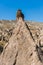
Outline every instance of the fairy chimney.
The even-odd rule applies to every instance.
[[[23,21],[24,19],[24,15],[21,10],[18,10],[16,16],[16,20],[22,19]]]

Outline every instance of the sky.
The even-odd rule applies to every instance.
[[[4,19],[5,20],[15,20],[16,18],[16,13],[18,9],[21,9],[24,14],[25,18],[25,20],[29,20],[39,22],[43,22],[43,0],[0,0],[0,20]]]

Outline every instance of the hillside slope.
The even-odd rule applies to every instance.
[[[2,53],[0,52],[1,53],[0,56],[0,65],[43,65],[43,24],[31,22],[25,22],[22,20],[18,20],[17,22],[11,21],[13,22],[9,21],[4,21],[2,22],[1,20],[0,25],[1,25],[0,28],[0,38],[1,38],[0,42],[0,46],[2,46],[3,48]],[[4,43],[4,46],[3,45]]]

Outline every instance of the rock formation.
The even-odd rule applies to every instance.
[[[25,23],[22,19],[21,17],[17,22],[14,29],[13,30],[11,37],[10,36],[9,40],[5,45],[3,51],[0,56],[0,65],[43,65],[43,55],[42,51],[40,50],[41,48],[39,42],[40,39],[36,38],[39,40],[37,42],[35,37],[34,39],[34,36],[32,32],[33,31],[29,29],[31,28],[26,24],[28,23]],[[38,58],[41,57],[42,59],[41,60]],[[38,32],[36,36],[38,37],[38,33],[39,34]],[[42,40],[42,39],[41,38],[41,40]],[[41,55],[42,56],[40,56],[40,55]]]
[[[22,20],[24,20],[24,15],[20,9],[17,11],[16,17],[17,21],[21,16]]]
[[[24,16],[22,12],[20,11],[22,10],[18,10],[17,15],[17,20],[15,21],[11,20],[13,21],[6,21],[4,20],[0,21],[0,65],[43,65],[43,24],[42,23],[40,24],[41,23],[31,22],[25,22],[24,20]]]

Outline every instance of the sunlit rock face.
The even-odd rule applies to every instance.
[[[1,21],[1,25],[3,26],[0,26],[0,31],[1,29],[0,33],[0,37],[1,35],[2,37],[0,41],[0,44],[3,48],[2,52],[0,54],[0,65],[43,65],[43,24],[42,23],[40,24],[41,23],[28,22],[24,21],[20,16],[19,20],[16,20],[16,22],[14,21],[8,21],[4,22],[6,21]],[[5,43],[2,43],[3,42]],[[1,45],[2,44],[4,45]]]

